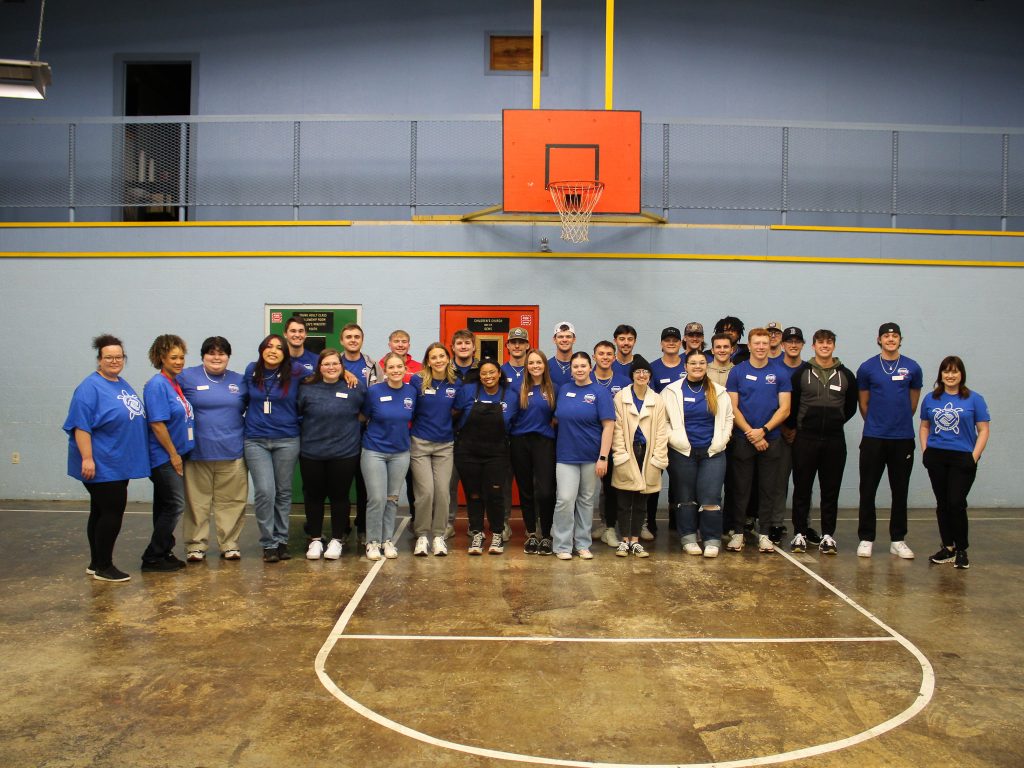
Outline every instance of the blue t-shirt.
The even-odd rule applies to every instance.
[[[633,437],[633,442],[645,445],[647,444],[647,440],[640,426],[638,424]],[[637,395],[634,389],[632,393],[632,399],[637,411],[642,413],[644,399]]]
[[[696,387],[696,393],[688,381],[684,381],[681,391],[683,398],[683,410],[684,424],[687,438],[693,448],[708,448],[713,441],[715,417],[708,410],[707,399],[703,386]]]
[[[361,441],[361,425],[359,417],[367,392],[362,383],[351,389],[342,377],[337,383],[319,382],[299,385],[296,406],[301,419],[300,454],[308,459],[323,460],[350,457],[360,453]]]
[[[685,363],[681,357],[678,365],[670,367],[666,365],[660,357],[651,362],[652,374],[650,380],[650,387],[660,394],[668,385],[677,380],[685,377]]]
[[[367,387],[371,386],[378,383],[377,371],[376,364],[365,355],[361,353],[359,359],[354,361],[347,359],[343,353],[340,359],[345,370],[352,373],[357,378]]]
[[[555,439],[555,430],[551,423],[554,412],[553,407],[555,403],[549,403],[543,396],[540,385],[534,385],[527,394],[527,408],[519,410],[510,430],[511,436],[519,436],[534,433],[538,433],[550,439]],[[553,386],[554,402],[556,402],[559,388]]]
[[[616,358],[612,364],[612,370],[623,376],[632,384],[632,361],[628,363],[622,363]]]
[[[528,376],[525,370],[525,365],[521,367],[513,366],[509,361],[501,365],[501,371],[502,377],[507,387],[517,390],[521,389],[522,383]]]
[[[931,425],[927,441],[927,447],[953,451],[972,452],[977,440],[977,422],[990,422],[990,415],[987,404],[982,396],[972,390],[966,398],[944,393],[937,399],[931,392],[921,399],[920,414],[922,421],[928,421]]]
[[[392,454],[408,451],[410,446],[410,429],[409,424],[415,416],[418,392],[411,384],[404,383],[398,388],[392,388],[386,381],[370,386],[362,411],[369,421],[363,436],[363,448],[381,453]]]
[[[573,381],[571,370],[571,361],[567,362],[562,362],[552,355],[548,361],[550,377],[555,387],[559,388]]]
[[[177,379],[195,414],[195,446],[189,457],[189,461],[221,461],[242,459],[244,436],[244,414],[247,406],[248,392],[241,375],[229,370],[218,376],[207,375],[203,365],[184,369]]]
[[[499,387],[497,392],[491,395],[486,392],[483,386],[476,382],[462,385],[457,394],[454,407],[459,414],[458,419],[458,429],[462,429],[466,423],[475,402],[488,403],[501,403],[506,432],[509,431],[510,424],[515,418],[519,410],[519,391],[508,387]]]
[[[454,441],[453,420],[452,412],[458,391],[462,386],[461,382],[434,382],[434,386],[424,392],[422,388],[422,378],[420,374],[414,374],[409,382],[418,394],[415,416],[412,426],[411,434],[419,439],[437,443],[449,443]]]
[[[597,379],[596,368],[591,372],[591,381],[596,384],[606,389],[613,398],[619,392],[633,383],[629,376],[624,376],[616,372],[612,369],[613,374],[610,379],[604,380]]]
[[[164,423],[176,452],[183,456],[194,448],[194,415],[190,402],[180,395],[171,380],[161,372],[152,377],[144,387],[143,397],[146,405],[147,419],[149,423]],[[149,454],[151,469],[170,462],[170,456],[150,429],[149,442]]]
[[[84,482],[81,473],[82,457],[74,437],[74,431],[78,429],[91,435],[95,476],[89,483],[109,482],[148,477],[150,473],[148,446],[149,429],[143,402],[123,378],[113,382],[94,372],[80,383],[74,391],[63,428],[69,437],[67,475]]]
[[[257,387],[253,379],[256,362],[247,365],[243,378],[248,396],[248,406],[245,416],[245,439],[273,439],[298,437],[300,433],[298,416],[296,405],[301,369],[292,368],[287,383],[287,392],[280,369],[273,371],[266,371],[262,385]]]
[[[291,363],[295,366],[301,369],[301,375],[303,378],[312,374],[316,371],[320,355],[309,350],[304,350],[303,354],[298,357],[291,357]]]
[[[914,360],[901,356],[896,361],[886,361],[877,355],[865,361],[858,369],[856,376],[859,391],[869,391],[869,401],[862,434],[866,437],[886,439],[915,439],[910,391],[922,389],[923,375],[921,368]]]
[[[780,362],[769,360],[763,368],[755,368],[748,359],[731,368],[729,373],[726,388],[729,393],[738,393],[738,407],[749,425],[753,428],[762,428],[779,408],[778,394],[792,392],[792,370]],[[779,438],[779,424],[767,434],[766,439],[771,442]],[[736,426],[733,433],[741,436],[742,430]]]
[[[587,464],[596,462],[600,454],[603,420],[615,421],[614,401],[605,388],[592,383],[580,387],[574,381],[558,390],[555,414],[558,420],[556,444],[556,462],[568,464]]]

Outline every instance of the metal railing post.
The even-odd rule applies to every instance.
[[[789,166],[789,128],[784,126],[782,137],[782,168],[781,191],[781,222],[784,226],[787,223],[789,203],[788,176]]]
[[[70,123],[68,137],[68,222],[74,222],[76,217],[75,209],[76,183],[75,172],[76,174],[76,123]]]
[[[891,168],[891,189],[890,206],[891,228],[896,228],[897,222],[898,191],[899,131],[892,131]]]
[[[293,122],[293,156],[292,179],[293,193],[292,198],[293,216],[293,220],[298,221],[300,216],[300,172],[301,132],[301,124],[298,120]]]
[[[1001,209],[1001,230],[1006,232],[1009,203],[1009,138],[1008,134],[1002,134],[1002,168]]]
[[[415,218],[417,206],[417,141],[418,121],[412,120],[410,123],[410,216]]]
[[[662,191],[662,212],[663,218],[667,219],[669,215],[670,175],[670,125],[666,123],[662,125],[663,131]]]

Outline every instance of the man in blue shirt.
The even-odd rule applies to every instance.
[[[912,559],[914,554],[904,541],[907,531],[907,498],[915,445],[913,419],[921,394],[923,375],[920,366],[912,359],[901,354],[901,330],[898,324],[891,322],[880,325],[877,341],[881,353],[865,361],[858,369],[859,408],[865,423],[859,456],[860,490],[858,535],[860,540],[857,551],[858,556],[867,558],[871,556],[876,533],[876,516],[875,497],[883,472],[887,472],[891,493],[890,524],[890,553],[904,559]]]
[[[307,330],[305,321],[301,316],[293,315],[286,322],[284,333],[289,349],[289,355],[292,363],[300,366],[304,372],[304,376],[314,373],[317,366],[319,357],[317,353],[305,349],[304,345],[307,335]]]
[[[553,336],[555,351],[549,360],[549,369],[552,381],[559,388],[571,382],[570,363],[576,338],[574,325],[566,320],[555,325]]]

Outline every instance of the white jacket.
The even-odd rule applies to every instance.
[[[691,446],[685,430],[684,415],[684,388],[687,380],[683,378],[675,381],[667,386],[661,394],[669,421],[669,448],[687,456],[690,456]],[[712,441],[707,454],[712,456],[724,451],[732,435],[734,417],[730,398],[725,388],[716,383],[711,382],[716,395],[718,408],[716,413]]]

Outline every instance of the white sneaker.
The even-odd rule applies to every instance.
[[[445,541],[443,537],[435,537],[433,540],[433,552],[434,556],[445,556],[448,554],[448,550]]]
[[[744,546],[744,537],[742,532],[738,533],[733,533],[725,547],[726,550],[738,552],[743,550]]]
[[[640,539],[647,541],[651,541],[655,539],[655,535],[651,532],[647,524],[644,523],[641,530],[640,535]]]
[[[857,556],[863,558],[869,558],[872,556],[873,542],[863,540],[859,542],[856,552]],[[896,552],[892,548],[891,551]],[[893,547],[896,546],[894,542]]]
[[[578,555],[580,559],[587,560],[591,560],[595,557],[589,549],[578,550]]]
[[[455,535],[455,530],[453,524],[447,524],[444,535],[444,539],[448,539]]]
[[[510,526],[507,521],[504,525],[501,535],[502,541],[505,542],[509,541],[511,537],[511,531]]]
[[[504,547],[503,534],[493,534],[490,546],[489,547],[489,554],[502,554],[504,551]]]
[[[914,559],[915,556],[913,552],[904,541],[891,542],[890,549],[890,553],[896,555],[902,559]]]
[[[327,547],[324,554],[324,558],[330,560],[335,560],[340,559],[343,549],[343,544],[341,540],[332,538]]]
[[[386,540],[383,544],[383,553],[385,558],[390,559],[396,559],[398,556],[398,552],[391,540]]]
[[[592,540],[603,540],[607,527],[603,523],[599,523],[597,528],[592,531]]]
[[[323,543],[321,539],[318,538],[311,541],[308,546],[306,554],[306,559],[311,560],[318,560],[322,557],[324,550]]]
[[[630,547],[629,542],[623,541],[619,543],[615,555],[621,557],[627,557],[630,551]]]
[[[775,551],[774,545],[773,544],[768,536],[761,534],[758,539],[758,548],[760,553],[771,553]]]
[[[421,536],[417,538],[413,553],[416,556],[427,556],[429,553],[429,541],[427,536]]]
[[[571,552],[566,552],[560,551],[555,554],[556,558],[560,560],[571,560],[572,556]]]
[[[619,547],[619,540],[616,534],[614,527],[608,527],[599,539],[610,547],[615,548]]]
[[[695,542],[688,542],[683,545],[683,552],[689,555],[699,556],[703,554],[703,552],[699,544]]]
[[[716,558],[719,553],[719,548],[714,545],[708,545],[704,547],[703,556],[706,558]]]
[[[380,545],[379,542],[371,541],[366,544],[366,556],[368,560],[377,561],[381,559]]]

